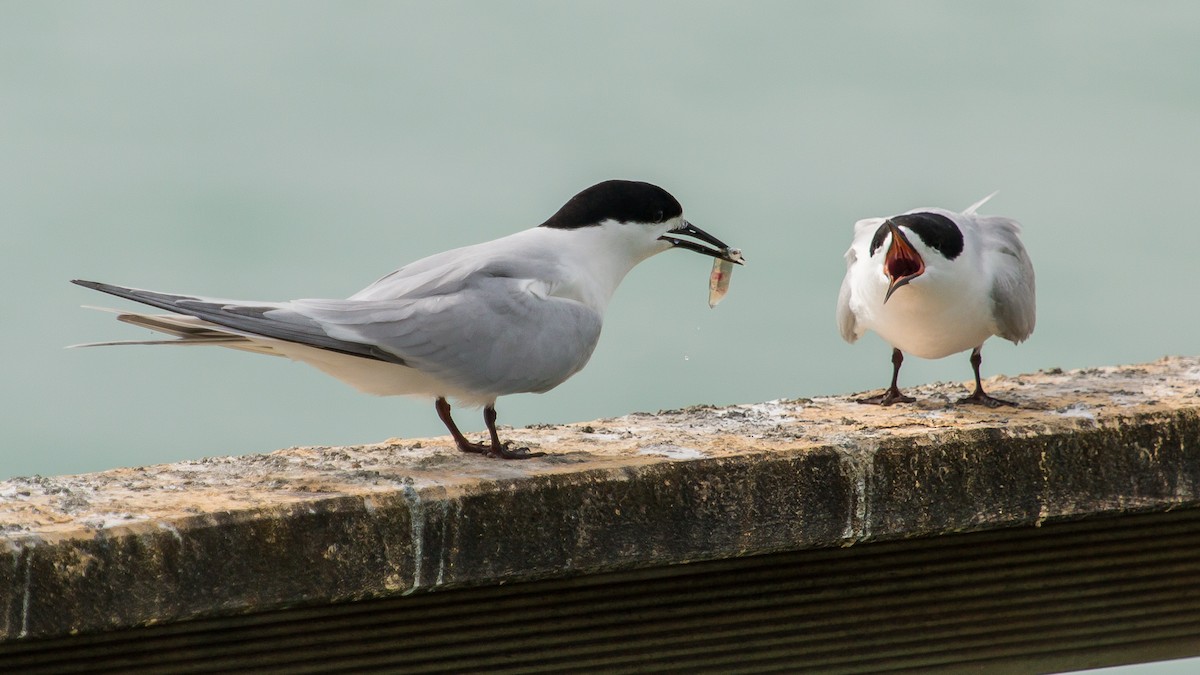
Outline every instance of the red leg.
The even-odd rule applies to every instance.
[[[547,453],[541,452],[531,453],[528,448],[518,448],[510,451],[508,447],[512,442],[501,443],[495,424],[497,415],[494,405],[489,405],[484,408],[484,420],[490,435],[491,445],[488,455],[506,459],[525,459],[543,456]]]
[[[500,443],[495,425],[497,415],[493,405],[489,405],[484,408],[484,419],[489,432],[491,443],[471,443],[460,431],[451,416],[451,406],[444,397],[438,397],[435,403],[435,408],[440,418],[450,432],[459,450],[463,452],[487,455],[504,459],[526,459],[545,455],[545,452],[530,453],[527,448],[521,448],[514,450],[509,450],[507,446],[512,443]]]
[[[451,416],[451,407],[447,400],[443,397],[438,397],[435,403],[435,408],[440,418],[450,432],[459,450],[463,452],[482,454],[487,454],[490,449],[487,445],[480,443],[472,443],[463,435],[454,422]]]

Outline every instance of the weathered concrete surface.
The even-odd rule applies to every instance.
[[[1172,358],[1140,366],[1043,373],[991,380],[989,392],[1021,402],[1022,408],[983,409],[950,403],[966,391],[957,383],[911,388],[919,403],[885,408],[858,405],[845,396],[717,408],[707,407],[508,432],[506,437],[553,454],[540,459],[509,463],[457,453],[446,437],[339,448],[294,448],[257,456],[218,458],[76,476],[17,478],[0,485],[0,640],[57,636],[311,603],[402,594],[418,588],[477,585],[732,556],[1036,523],[1049,519],[1138,510],[1165,509],[1200,503],[1200,358]]]

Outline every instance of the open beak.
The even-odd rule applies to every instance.
[[[718,248],[710,248],[698,242],[665,235],[658,238],[676,247],[683,248],[736,264],[744,264],[744,259],[739,250],[730,248],[723,242],[697,227],[684,220],[680,227],[670,230],[669,233],[689,236]]]
[[[924,273],[925,266],[922,258],[897,226],[888,220],[888,225],[892,235],[892,240],[884,259],[884,272],[890,280],[890,284],[884,299],[884,304],[898,288],[906,285]]]

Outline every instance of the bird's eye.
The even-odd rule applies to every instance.
[[[664,218],[664,212],[661,210],[659,210],[654,213],[654,218],[653,216],[652,222],[659,223],[663,222]]]

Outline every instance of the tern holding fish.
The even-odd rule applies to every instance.
[[[169,340],[101,344],[159,344],[212,345],[290,358],[313,366],[365,392],[380,395],[416,395],[434,398],[436,411],[461,451],[518,460],[543,454],[510,448],[497,437],[495,399],[506,394],[550,391],[584,367],[597,344],[606,307],[621,280],[639,262],[672,248],[687,249],[731,264],[743,262],[739,252],[685,220],[680,203],[664,189],[644,182],[609,180],[583,190],[539,226],[492,241],[435,254],[393,271],[347,299],[305,299],[282,302],[240,301],[161,293],[81,280],[73,283],[172,312],[168,314],[121,312],[118,319],[175,337]],[[468,441],[453,421],[448,399],[483,408],[489,439],[481,444]]]
[[[982,343],[994,334],[1018,344],[1030,336],[1035,326],[1035,277],[1032,263],[1020,238],[1020,225],[1014,220],[998,216],[982,216],[975,213],[994,193],[960,213],[937,208],[921,208],[888,218],[873,218],[857,221],[852,245],[845,255],[847,268],[837,303],[837,321],[842,337],[853,344],[866,330],[873,330],[892,346],[893,374],[890,387],[880,395],[862,399],[858,402],[884,405],[915,400],[902,394],[896,383],[905,352],[933,360],[970,349],[975,381],[975,392],[959,401],[994,406],[1016,404],[991,397],[983,391],[980,376]]]

